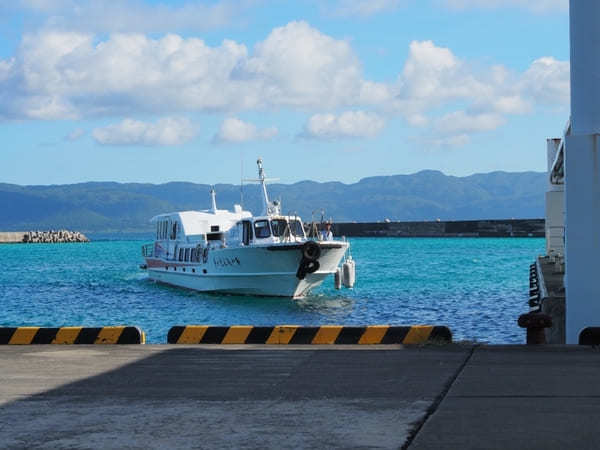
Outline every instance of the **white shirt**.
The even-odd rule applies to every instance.
[[[321,233],[322,240],[328,241],[332,241],[333,239],[333,234],[331,230],[322,230]]]

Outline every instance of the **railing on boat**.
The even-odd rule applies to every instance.
[[[154,255],[154,244],[152,243],[150,244],[146,244],[142,246],[142,256],[145,257],[153,257]]]

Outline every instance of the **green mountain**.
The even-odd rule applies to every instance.
[[[368,177],[354,183],[301,181],[293,184],[273,184],[268,187],[271,198],[281,198],[284,213],[296,213],[309,221],[313,212],[320,219],[322,208],[327,216],[338,222],[356,221],[373,222],[387,219],[397,221],[494,219],[543,217],[546,174],[534,172],[511,173],[495,172],[464,177],[447,176],[438,171],[423,171],[410,175]],[[206,209],[210,207],[209,185],[180,182],[173,182],[159,185],[135,183],[91,182],[70,185],[24,186],[0,183],[0,230],[58,229],[65,228],[86,232],[135,231],[151,231],[149,220],[154,215],[166,212],[195,209]],[[234,203],[240,203],[240,185],[221,184],[216,186],[218,207],[231,209]],[[260,193],[257,185],[244,185],[243,190],[244,208],[256,213],[260,213]]]

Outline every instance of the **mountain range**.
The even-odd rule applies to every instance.
[[[375,222],[387,219],[395,221],[501,219],[544,217],[544,194],[546,186],[546,174],[538,172],[496,172],[459,177],[446,175],[438,171],[427,170],[409,175],[379,176],[364,178],[355,183],[301,181],[293,184],[269,184],[270,198],[281,198],[283,213],[295,212],[307,221],[313,215],[320,220],[322,208],[326,218],[339,222]],[[206,209],[210,208],[209,185],[186,182],[174,182],[158,184],[101,182],[89,182],[69,185],[27,186],[0,183],[0,230],[71,229],[86,232],[127,232],[152,230],[149,219],[159,213],[195,209]],[[231,209],[234,203],[239,203],[243,191],[243,208],[259,214],[261,202],[258,185],[245,185],[219,184],[215,186],[219,209]]]

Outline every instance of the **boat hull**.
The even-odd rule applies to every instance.
[[[297,245],[274,245],[258,247],[214,249],[210,251],[205,261],[198,263],[184,263],[154,258],[146,258],[149,278],[158,282],[204,292],[212,292],[245,295],[295,297],[302,297],[321,284],[327,276],[335,272],[348,246],[345,242],[321,244],[320,268],[316,272],[306,275],[304,279],[299,279],[296,274],[302,258],[301,248]]]

